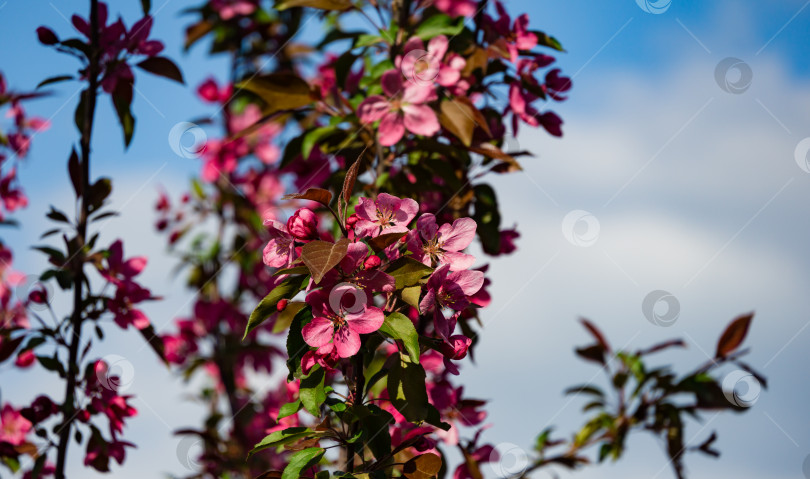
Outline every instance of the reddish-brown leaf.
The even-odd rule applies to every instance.
[[[368,243],[375,252],[378,252],[395,243],[401,239],[406,233],[399,232],[401,233],[393,233],[383,234],[368,240]]]
[[[360,162],[362,161],[362,157],[365,151],[364,151],[351,166],[347,171],[344,181],[342,189],[342,196],[345,203],[348,204],[351,198],[354,188],[355,184],[358,174]]]
[[[459,139],[464,145],[469,147],[472,142],[474,130],[477,125],[474,109],[462,102],[455,100],[443,100],[440,106],[440,114],[439,118],[441,125]]]
[[[253,479],[281,479],[282,475],[282,471],[267,471],[269,472],[265,472],[258,476]]]
[[[437,475],[441,468],[442,462],[441,458],[437,455],[430,453],[426,453],[412,458],[403,465],[403,475],[409,479],[428,479]]]
[[[484,156],[503,161],[499,165],[498,173],[514,172],[523,170],[521,166],[515,158],[503,151],[491,143],[480,143],[482,144],[470,146],[469,150]]]
[[[595,325],[585,318],[581,318],[581,322],[607,353],[611,351],[610,346],[601,332]]]
[[[301,257],[305,265],[309,268],[313,280],[317,285],[326,273],[335,266],[346,256],[349,240],[345,238],[341,238],[337,243],[333,243],[318,240],[309,242],[303,246]]]
[[[753,312],[740,316],[731,322],[721,336],[718,342],[716,356],[718,358],[726,357],[740,346],[746,337],[753,316]]]
[[[324,189],[318,188],[309,188],[303,193],[289,194],[282,197],[282,199],[300,199],[314,201],[328,207],[332,198],[332,193]]]

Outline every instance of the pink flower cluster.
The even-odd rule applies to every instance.
[[[281,132],[281,128],[277,123],[267,122],[250,134],[232,139],[209,139],[202,147],[200,152],[203,165],[201,176],[204,181],[213,182],[223,175],[228,176],[236,171],[239,161],[246,156],[253,155],[264,165],[270,165],[276,163],[280,157],[281,152],[279,148],[273,141]],[[220,105],[228,114],[227,131],[233,134],[240,132],[257,123],[263,116],[258,106],[254,104],[247,104],[241,112],[232,112],[228,104],[232,96],[232,86],[228,84],[220,87],[213,78],[209,78],[200,85],[197,90],[198,96],[206,102]]]
[[[462,359],[471,343],[469,338],[453,334],[458,317],[474,303],[474,298],[482,289],[485,279],[482,271],[469,269],[475,258],[462,252],[473,240],[476,228],[475,222],[468,218],[438,226],[434,215],[424,214],[417,220],[414,230],[409,228],[420,207],[414,200],[381,193],[375,200],[361,197],[353,215],[346,220],[351,241],[346,255],[335,267],[326,273],[318,285],[310,283],[305,301],[312,309],[313,318],[302,330],[304,341],[315,349],[305,355],[302,366],[306,373],[315,363],[331,369],[339,359],[353,356],[360,348],[362,335],[377,331],[383,323],[397,281],[385,271],[391,261],[407,256],[435,269],[427,281],[414,321],[418,320],[419,312],[433,316],[433,329],[442,346],[436,346],[445,359],[447,369],[456,374],[457,369],[451,360]],[[308,208],[301,208],[284,224],[277,221],[268,222],[270,238],[264,250],[264,264],[276,268],[290,267],[298,259],[302,245],[319,237],[317,216]],[[385,248],[383,255],[374,254],[363,240],[396,233],[402,239]],[[389,297],[385,304],[375,302],[375,298]]]
[[[111,457],[119,464],[123,463],[125,456],[125,447],[136,447],[132,443],[122,440],[118,437],[122,433],[125,420],[136,415],[138,411],[127,402],[132,396],[119,394],[121,379],[110,371],[111,366],[104,361],[98,360],[88,372],[85,378],[85,394],[88,401],[83,408],[78,411],[77,416],[80,422],[88,423],[93,415],[101,415],[107,418],[109,426],[110,439],[105,439],[98,429],[93,428],[91,436],[88,440],[84,464],[102,472],[109,472],[109,461]]]
[[[144,257],[135,257],[125,260],[123,256],[123,245],[121,240],[117,240],[110,246],[108,255],[105,264],[99,267],[99,271],[104,278],[116,288],[115,295],[107,301],[108,310],[114,314],[114,320],[121,328],[126,329],[130,324],[141,330],[147,328],[150,324],[149,320],[143,312],[134,306],[144,301],[158,299],[153,297],[150,291],[136,282],[134,278],[141,273],[148,260]]]
[[[11,128],[5,133],[0,127],[0,137],[4,137],[5,141],[0,142],[0,221],[5,220],[6,213],[10,213],[27,206],[28,200],[18,184],[17,171],[17,165],[29,152],[33,135],[48,129],[51,124],[46,120],[33,116],[28,116],[22,106],[24,100],[35,98],[38,94],[18,93],[9,90],[2,72],[0,72],[0,108],[6,104],[10,106],[4,116],[12,120]]]
[[[121,17],[108,25],[109,15],[107,4],[99,1],[97,13],[99,25],[99,43],[103,48],[100,60],[101,68],[101,86],[105,92],[126,96],[128,104],[131,100],[134,75],[127,61],[133,56],[155,57],[165,48],[161,41],[149,39],[153,21],[151,16],[147,16],[139,20],[128,30]],[[37,32],[40,42],[46,45],[56,45],[61,43],[56,33],[46,27],[38,27]],[[71,21],[74,27],[89,41],[91,37],[91,30],[90,21],[77,15],[73,15]],[[89,73],[86,69],[80,72],[84,78]]]

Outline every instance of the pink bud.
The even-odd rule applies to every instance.
[[[364,269],[366,270],[373,269],[379,267],[381,263],[381,259],[377,256],[369,256],[364,262]]]
[[[446,358],[456,360],[463,359],[466,355],[469,347],[472,343],[472,339],[468,338],[463,335],[454,335],[449,338],[449,343],[446,342],[441,344],[441,352]]]
[[[32,350],[26,350],[21,352],[20,352],[15,361],[15,364],[17,367],[24,368],[30,367],[33,363],[35,359],[35,356]]]
[[[346,220],[346,226],[349,228],[354,228],[355,223],[358,221],[358,216],[355,214],[351,214]]]
[[[83,409],[78,412],[77,417],[78,420],[84,423],[87,423],[90,419],[90,414],[87,410]]]
[[[288,304],[288,300],[286,299],[282,299],[278,301],[277,306],[277,310],[278,312],[282,312],[287,306]]]
[[[48,292],[40,284],[40,286],[32,290],[29,294],[28,298],[32,303],[39,304],[48,304]]]
[[[318,224],[318,219],[316,214],[307,208],[299,208],[287,222],[287,229],[290,234],[300,241],[310,241],[318,238],[319,236],[317,228]]]

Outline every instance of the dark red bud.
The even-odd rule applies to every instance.
[[[59,40],[55,33],[50,29],[43,26],[39,26],[36,31],[40,42],[45,45],[53,45],[59,42]]]
[[[277,306],[277,310],[278,312],[282,312],[287,306],[288,304],[288,300],[286,299],[282,299],[278,301]]]

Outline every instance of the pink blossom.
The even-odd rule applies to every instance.
[[[359,334],[367,334],[378,330],[384,321],[384,314],[380,309],[370,304],[358,304],[344,305],[342,299],[344,293],[349,293],[357,287],[349,285],[341,285],[328,292],[321,289],[308,294],[306,300],[313,310],[313,320],[302,328],[302,334],[306,343],[314,347],[321,348],[332,343],[341,359],[352,356],[359,350],[361,343]]]
[[[299,208],[288,220],[286,226],[289,233],[298,241],[307,242],[313,240],[318,239],[319,235],[318,230],[318,216],[308,208]]]
[[[268,231],[270,238],[263,251],[263,262],[268,266],[278,268],[289,266],[295,258],[295,249],[294,240],[283,223],[273,220],[269,220],[264,223],[269,226]]]
[[[478,464],[490,462],[493,460],[498,460],[497,456],[497,452],[493,446],[489,445],[483,445],[473,450],[470,455],[471,459]],[[467,464],[468,463],[462,463],[454,470],[453,479],[473,479],[477,476],[472,475]]]
[[[246,16],[252,14],[257,8],[255,1],[241,0],[212,0],[211,6],[220,16],[224,20],[229,20],[237,16]]]
[[[117,287],[115,296],[107,301],[108,310],[114,315],[114,320],[122,329],[127,329],[130,324],[140,330],[147,328],[150,324],[148,317],[139,309],[135,308],[134,305],[147,300],[154,299],[151,295],[150,291],[131,281],[125,281]]]
[[[358,219],[355,224],[354,230],[357,235],[363,237],[369,236],[375,237],[381,234],[396,233],[408,233],[408,225],[418,212],[419,206],[417,202],[408,198],[401,199],[386,193],[381,193],[375,201],[361,196],[355,209]]]
[[[380,266],[379,257],[375,256],[369,256],[368,248],[364,243],[356,242],[348,245],[347,254],[336,267],[326,273],[321,282],[321,286],[325,289],[329,289],[340,283],[352,283],[365,290],[375,292],[392,292],[395,288],[395,278],[381,271],[377,270],[376,266],[368,269],[365,265],[375,263]],[[375,257],[378,261],[368,261]]]
[[[25,437],[32,427],[31,422],[24,418],[19,411],[15,410],[10,404],[5,404],[0,413],[0,443],[4,442],[15,446],[19,446],[25,442]]]
[[[436,0],[434,5],[437,9],[450,16],[453,17],[461,16],[470,17],[474,16],[476,12],[476,2],[473,0]]]
[[[133,54],[140,54],[150,56],[154,56],[158,54],[163,50],[164,46],[161,41],[153,40],[148,40],[149,35],[152,27],[153,21],[151,16],[146,16],[135,23],[126,35],[127,39],[127,50]]]
[[[425,46],[419,37],[414,37],[408,40],[403,48],[403,56],[397,58],[397,64],[405,76],[409,83],[432,85],[434,80],[441,86],[452,87],[460,81],[462,71],[466,65],[466,60],[458,54],[452,53],[446,58],[449,42],[446,36],[440,34],[429,41],[427,48],[427,53],[423,54]]]
[[[126,260],[123,258],[123,242],[119,239],[114,242],[109,248],[109,255],[107,258],[107,267],[100,270],[101,274],[109,281],[115,284],[122,284],[123,282],[131,280],[142,272],[145,267],[147,262],[147,258],[143,256],[132,257]]]
[[[465,358],[468,350],[472,343],[473,340],[463,335],[454,335],[449,337],[447,342],[442,343],[440,348],[441,352],[444,357],[444,364],[447,371],[452,374],[457,375],[459,374],[459,370],[451,360],[460,360]]]
[[[426,103],[437,98],[432,84],[411,81],[404,85],[400,71],[390,70],[383,74],[381,81],[384,92],[387,97],[376,95],[371,96],[364,100],[358,108],[359,119],[364,123],[368,124],[380,120],[378,130],[380,143],[384,146],[391,146],[400,141],[404,134],[406,129],[412,133],[425,136],[432,136],[438,132],[440,127],[436,114]]]
[[[408,249],[412,252],[415,259],[429,266],[437,266],[443,264],[449,264],[452,271],[457,271],[467,269],[471,266],[475,260],[474,256],[460,252],[470,245],[474,238],[477,225],[472,218],[458,218],[451,224],[446,223],[438,228],[434,214],[427,213],[422,215],[417,221],[417,228],[408,233],[407,240]]]
[[[210,103],[226,104],[232,95],[232,87],[230,84],[226,84],[221,87],[219,87],[216,81],[213,77],[209,77],[204,82],[200,84],[197,90],[198,96],[203,100]]]
[[[423,313],[434,312],[434,327],[438,335],[445,339],[449,337],[455,327],[455,318],[446,319],[440,309],[446,307],[457,312],[462,311],[470,305],[469,297],[479,291],[483,284],[484,275],[481,271],[467,270],[451,272],[449,264],[443,264],[432,273],[426,286],[427,292],[420,302],[420,308]]]
[[[511,18],[500,1],[496,1],[495,4],[500,18],[496,21],[488,16],[486,17],[494,31],[493,42],[507,51],[508,57],[513,63],[517,63],[518,57],[520,51],[528,51],[537,46],[538,42],[537,36],[528,30],[529,18],[527,14],[520,15],[512,24]]]
[[[545,92],[554,99],[560,101],[567,99],[561,94],[569,91],[572,86],[571,78],[564,76],[560,76],[561,71],[558,67],[548,72],[545,78]]]
[[[16,168],[12,168],[2,180],[0,180],[0,199],[2,199],[3,205],[8,212],[12,212],[18,209],[27,207],[28,203],[28,199],[21,189],[15,185],[16,181]]]
[[[47,396],[40,394],[32,403],[29,407],[23,408],[19,413],[33,424],[38,424],[49,417],[58,413],[60,408]]]
[[[516,239],[520,237],[520,233],[514,228],[507,230],[500,230],[500,249],[498,254],[510,254],[514,252],[517,248],[514,242]]]

